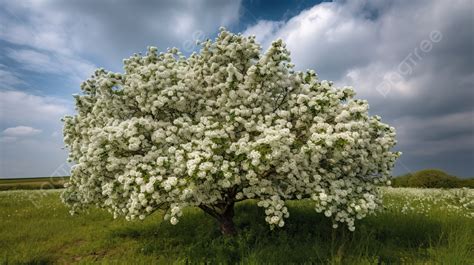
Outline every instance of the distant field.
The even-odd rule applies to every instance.
[[[289,201],[290,217],[282,229],[270,230],[264,220],[263,210],[252,201],[239,203],[236,208],[236,223],[240,234],[234,238],[222,238],[213,220],[195,208],[188,208],[178,224],[174,226],[162,220],[163,212],[157,212],[142,221],[128,222],[122,219],[113,220],[107,211],[92,208],[88,213],[76,216],[69,216],[67,208],[59,201],[60,190],[30,191],[0,191],[0,264],[200,264],[396,264],[474,264],[474,189],[442,190],[438,189],[388,188],[383,190],[385,211],[356,222],[356,231],[352,233],[343,228],[332,229],[329,219],[315,212],[310,201]]]
[[[5,179],[0,179],[0,190],[10,190],[25,189],[29,190],[36,189],[52,189],[63,188],[65,183],[69,177],[44,177],[42,178],[27,178]]]

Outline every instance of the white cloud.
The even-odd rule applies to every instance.
[[[18,85],[26,83],[16,74],[12,72],[7,69],[2,69],[2,65],[0,65],[0,88],[3,89],[8,89],[12,87]]]
[[[66,162],[67,155],[67,151],[63,149],[63,145],[61,141],[52,139],[50,137],[42,138],[40,136],[33,138],[28,138],[18,139],[13,143],[0,142],[0,178],[31,177],[41,177],[50,176],[57,173],[57,168]]]
[[[243,35],[250,36],[250,35],[254,35],[256,36],[256,40],[268,47],[268,43],[275,34],[285,23],[280,21],[276,21],[260,20],[254,25],[246,29],[243,33]]]
[[[466,37],[467,24],[462,27],[455,25],[456,20],[467,22],[470,7],[468,2],[456,1],[456,5],[443,1],[432,1],[429,5],[425,5],[420,2],[408,2],[386,3],[375,1],[357,1],[351,2],[337,1],[329,3],[322,3],[306,10],[286,21],[260,21],[245,31],[245,35],[255,34],[266,48],[272,41],[278,38],[282,38],[291,52],[293,61],[300,70],[315,69],[322,79],[337,81],[342,85],[352,80],[358,92],[362,92],[363,96],[379,97],[384,98],[375,90],[376,86],[395,70],[404,59],[411,54],[415,58],[414,52],[421,54],[414,71],[421,71],[425,66],[428,57],[433,56],[432,52],[426,53],[420,52],[420,45],[422,41],[428,39],[432,31],[439,31],[444,34],[454,34],[455,28],[462,33],[448,41],[456,42],[456,37]],[[406,94],[418,95],[412,89],[422,89],[421,86],[414,87],[407,83],[411,77],[415,77],[416,73],[411,76],[406,76],[395,85],[392,92]],[[433,50],[442,46],[440,43],[433,43]],[[367,86],[358,86],[359,82],[371,84]]]
[[[200,0],[164,1],[152,1],[137,3],[133,1],[122,1],[119,5],[113,1],[98,1],[90,0],[66,2],[57,0],[45,1],[34,1],[7,1],[2,3],[4,12],[0,9],[0,39],[16,44],[63,55],[76,57],[95,56],[100,60],[118,66],[123,58],[144,50],[149,45],[154,45],[163,48],[170,46],[182,47],[185,41],[191,41],[195,32],[202,32],[206,35],[217,31],[219,26],[228,26],[238,21],[241,1],[206,1]]]
[[[266,36],[260,39],[264,47],[268,46],[270,42],[278,38],[282,38],[286,43],[292,54],[292,58],[298,69],[314,68],[318,71],[322,70],[334,76],[333,72],[340,70],[341,65],[348,67],[358,64],[362,62],[367,62],[370,57],[369,55],[372,51],[370,46],[374,43],[376,36],[375,24],[369,20],[354,15],[354,8],[338,3],[322,3],[302,12],[298,15],[283,23],[280,21],[268,22],[270,21],[262,21],[246,30],[243,34],[252,34]],[[351,47],[357,47],[357,52],[349,48]]]
[[[95,65],[79,58],[64,55],[59,53],[41,52],[30,49],[19,49],[21,50],[7,49],[7,56],[19,63],[21,68],[40,73],[64,74],[73,80],[80,82],[92,74],[96,68]]]
[[[10,143],[16,141],[17,139],[16,137],[8,136],[1,136],[0,139],[0,143]]]
[[[52,132],[60,132],[62,125],[60,118],[65,115],[72,112],[71,103],[55,97],[35,95],[23,92],[10,90],[0,91],[0,125],[2,129],[0,135],[0,177],[20,177],[47,176],[53,173],[56,167],[66,161],[67,153],[63,148],[62,137],[51,137]]]
[[[72,112],[69,102],[53,97],[41,96],[25,93],[26,92],[6,90],[7,91],[0,91],[0,121],[4,124],[10,125],[23,124],[32,124],[36,126],[41,126],[45,124],[60,124],[60,118],[66,114]]]
[[[8,136],[6,137],[11,137],[30,136],[35,135],[41,133],[41,131],[42,130],[27,126],[18,126],[14,127],[11,127],[4,130],[3,131],[3,135]]]

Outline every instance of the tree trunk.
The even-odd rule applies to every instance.
[[[214,207],[204,205],[200,205],[199,208],[200,208],[209,215],[216,219],[218,222],[221,233],[225,236],[234,236],[237,232],[233,221],[234,211],[234,203],[233,202],[220,206],[217,211]]]
[[[223,213],[218,220],[220,224],[220,230],[223,235],[228,236],[232,236],[236,235],[237,232],[233,221],[234,211],[234,207],[233,202],[231,206],[230,204],[225,211]]]

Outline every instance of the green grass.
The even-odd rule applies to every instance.
[[[54,189],[63,188],[65,183],[70,177],[42,177],[40,178],[26,178],[4,179],[0,179],[0,191],[5,190],[16,190],[23,189],[21,190],[46,189]]]
[[[176,264],[197,263],[220,264],[398,264],[474,264],[474,219],[462,214],[465,209],[450,213],[437,206],[421,212],[411,211],[403,213],[399,210],[410,200],[410,196],[391,193],[385,196],[387,210],[374,216],[356,222],[356,231],[352,233],[344,228],[332,229],[328,219],[314,211],[309,201],[297,201],[289,202],[290,217],[284,228],[271,231],[264,221],[264,213],[254,202],[249,201],[237,204],[235,221],[240,233],[234,238],[222,238],[214,221],[196,208],[188,208],[178,224],[174,226],[162,220],[162,212],[157,212],[143,221],[128,222],[121,219],[113,220],[110,214],[102,210],[92,209],[87,213],[76,216],[70,216],[67,209],[60,203],[58,190],[43,191],[0,191],[0,264],[48,264],[52,263],[67,264],[88,264],[92,263],[109,264]],[[415,200],[410,206],[427,208],[426,202]]]

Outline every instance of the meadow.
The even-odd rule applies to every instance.
[[[214,221],[196,208],[186,209],[184,216],[175,227],[162,219],[163,213],[158,211],[143,221],[128,222],[121,219],[114,220],[108,212],[96,208],[82,215],[70,216],[67,209],[59,199],[60,190],[21,190],[0,192],[0,264],[180,264],[197,263],[220,264],[438,264],[474,264],[474,189],[449,189],[384,188],[384,209],[379,213],[357,222],[355,233],[344,228],[332,229],[329,219],[314,211],[309,201],[289,201],[290,217],[283,228],[270,230],[265,222],[262,210],[252,200],[237,204],[235,220],[239,230],[238,236],[231,238],[222,237]]]
[[[18,190],[20,189],[24,190],[51,189],[63,188],[65,182],[69,179],[68,175],[63,177],[51,177],[29,178],[22,178],[4,179],[0,179],[0,191],[5,190]]]

